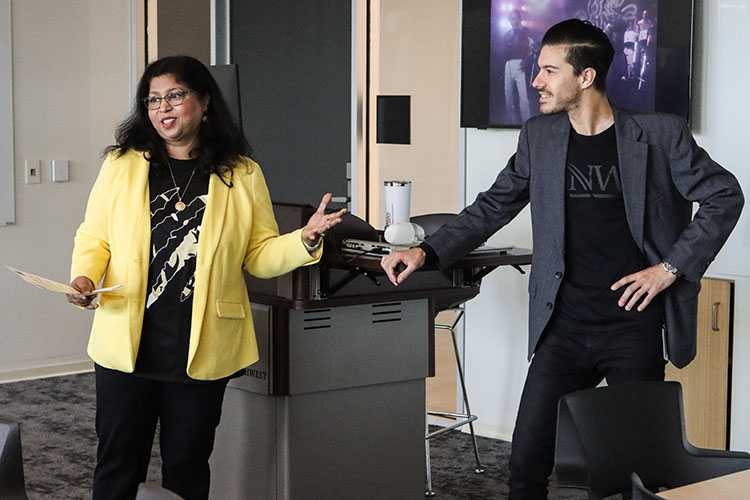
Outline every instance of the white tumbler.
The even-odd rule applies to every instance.
[[[386,221],[385,226],[386,228],[392,224],[402,223],[410,221],[411,181],[395,180],[384,181],[384,193]]]

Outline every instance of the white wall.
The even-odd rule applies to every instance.
[[[528,266],[524,266],[527,274],[522,275],[513,268],[505,266],[496,270],[483,280],[480,294],[466,304],[464,355],[467,388],[473,412],[481,417],[474,423],[477,433],[510,440],[527,367]],[[509,157],[515,152],[519,130],[486,130],[468,129],[466,135],[466,200],[470,203],[478,193],[488,188]],[[511,243],[523,248],[532,248],[530,214],[528,206],[509,224],[489,239],[489,245],[500,245]]]
[[[459,206],[458,193],[453,181],[459,177],[459,100],[460,28],[461,2],[457,0],[378,0],[373,11],[374,23],[371,92],[375,94],[411,96],[411,145],[373,144],[370,162],[371,224],[381,229],[385,224],[385,206],[382,201],[383,181],[391,179],[406,179],[412,181],[411,215],[441,212],[456,212]]]
[[[745,52],[750,44],[750,0],[696,0],[693,118],[695,139],[719,162],[736,174],[750,199],[750,167],[744,158],[750,136],[744,115],[747,109],[740,94],[750,77],[748,67],[739,61],[747,60]],[[481,417],[474,425],[481,434],[510,439],[526,371],[526,289],[527,279],[510,270],[499,269],[484,280],[481,294],[467,305],[465,360],[468,386],[473,411]],[[744,396],[744,384],[750,381],[750,261],[750,224],[746,213],[723,251],[709,270],[707,276],[736,280],[731,448],[750,450],[750,400]],[[466,176],[467,200],[471,201],[479,191],[486,189],[515,149],[518,130],[472,130],[467,131],[466,154]],[[499,232],[491,241],[512,242],[520,246],[531,244],[529,212],[524,212],[510,225]]]
[[[101,152],[113,139],[113,129],[125,117],[130,107],[130,0],[68,0],[61,2],[42,0],[12,0],[13,81],[16,217],[15,225],[0,227],[0,263],[65,282],[68,278],[73,235],[82,218],[87,197],[101,163]],[[0,270],[0,381],[61,371],[82,369],[90,366],[85,350],[92,316],[67,304],[63,296],[33,288],[6,270]],[[70,160],[70,182],[52,184],[49,168],[51,159]],[[24,183],[24,159],[40,159],[42,163],[42,184],[28,185]]]
[[[737,82],[750,81],[750,68],[747,64],[747,48],[750,44],[750,0],[703,0],[698,3],[696,40],[700,49],[696,66],[697,79],[695,88],[700,97],[696,102],[700,108],[696,139],[707,148],[713,157],[737,176],[743,188],[746,198],[750,200],[750,165],[747,160],[747,146],[750,141],[750,135],[741,87]],[[745,393],[746,384],[750,381],[750,257],[750,212],[746,206],[738,225],[716,261],[708,270],[707,276],[735,280],[734,344],[732,382],[730,448],[750,451],[750,402]]]

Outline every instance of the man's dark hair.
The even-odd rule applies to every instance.
[[[168,56],[153,62],[146,68],[138,84],[133,110],[128,118],[120,124],[115,134],[116,144],[108,147],[106,153],[113,152],[118,156],[125,154],[129,150],[142,151],[153,168],[166,171],[167,153],[164,142],[151,123],[143,99],[149,95],[151,80],[158,76],[169,75],[192,91],[200,98],[209,97],[208,107],[205,115],[206,121],[201,124],[197,144],[190,153],[191,157],[199,159],[198,172],[205,175],[216,173],[231,188],[231,180],[225,179],[225,174],[231,175],[232,169],[242,155],[249,155],[251,150],[242,132],[231,116],[228,107],[214,78],[205,66],[197,60],[188,56]]]
[[[576,76],[589,66],[596,71],[593,87],[604,94],[606,90],[607,73],[614,56],[614,49],[610,40],[602,30],[589,22],[576,19],[569,19],[552,26],[545,34],[542,41],[542,46],[549,45],[560,45],[567,46],[566,61],[572,65]]]

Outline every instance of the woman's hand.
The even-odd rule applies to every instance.
[[[73,280],[70,284],[71,287],[82,293],[80,294],[66,294],[66,297],[69,303],[91,310],[96,309],[99,305],[93,303],[95,296],[91,296],[83,295],[94,290],[96,285],[88,278],[84,276],[79,276]]]
[[[344,209],[326,215],[325,210],[332,197],[332,193],[326,193],[323,197],[321,202],[316,212],[311,216],[302,232],[302,239],[309,247],[315,247],[318,243],[321,237],[324,236],[326,231],[342,221],[341,217],[348,210]]]

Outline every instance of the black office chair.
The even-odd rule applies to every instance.
[[[655,494],[645,487],[638,474],[632,472],[631,476],[632,488],[632,500],[664,500]]]
[[[136,500],[184,500],[182,497],[152,482],[141,483],[138,488]]]
[[[28,500],[25,488],[20,431],[18,423],[0,420],[0,500]]]
[[[681,386],[676,382],[644,382],[577,391],[562,397],[559,402],[555,462],[555,469],[559,483],[564,486],[588,489],[589,499],[597,500],[610,495],[626,493],[632,490],[630,474],[636,470],[645,484],[672,488],[750,468],[750,453],[696,448],[688,442],[685,432]]]

